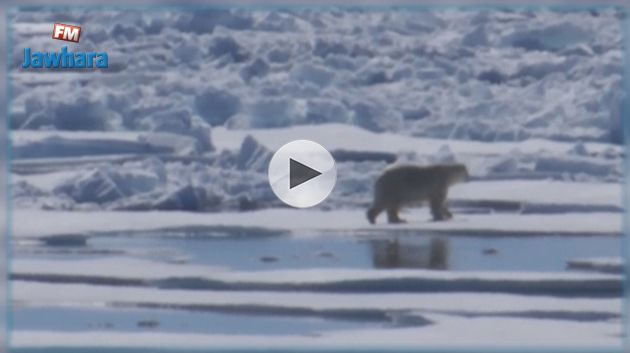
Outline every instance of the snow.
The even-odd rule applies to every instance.
[[[453,200],[465,200],[470,201],[477,200],[512,201],[546,204],[591,205],[605,205],[622,208],[621,190],[622,186],[615,183],[588,184],[572,182],[548,181],[533,181],[513,180],[511,181],[486,181],[472,182],[455,186],[451,194]]]
[[[230,335],[153,332],[22,330],[12,332],[15,347],[124,346],[152,349],[165,347],[283,349],[298,347],[359,349],[438,347],[542,348],[621,349],[623,259],[589,256],[568,261],[566,271],[552,272],[388,270],[327,268],[239,271],[198,263],[173,264],[135,259],[124,254],[76,257],[71,246],[89,250],[100,234],[123,234],[143,245],[147,234],[159,245],[165,231],[184,236],[176,240],[185,243],[189,232],[229,238],[236,231],[254,235],[279,234],[294,237],[346,237],[356,240],[395,236],[474,236],[490,243],[497,237],[569,236],[622,237],[624,164],[622,109],[628,98],[623,90],[623,13],[616,8],[578,9],[574,11],[452,8],[447,11],[427,8],[422,11],[311,10],[302,7],[285,10],[105,11],[78,10],[65,13],[65,22],[91,24],[75,50],[88,51],[105,48],[114,60],[106,72],[30,72],[13,65],[10,74],[13,202],[12,237],[17,250],[12,266],[15,303],[22,306],[99,307],[112,311],[149,304],[166,311],[180,309],[256,313],[255,307],[274,315],[300,312],[326,321],[331,313],[356,320],[359,313],[374,312],[399,325],[325,331],[312,335]],[[427,207],[403,210],[404,225],[368,224],[364,213],[372,198],[372,184],[385,168],[403,164],[465,163],[472,179],[448,190],[454,220],[433,223]],[[295,139],[311,139],[329,149],[337,161],[338,183],[329,198],[315,209],[297,210],[284,207],[269,188],[265,169],[274,150]],[[19,10],[10,14],[14,47],[9,57],[21,63],[23,46],[50,52],[59,48],[41,24],[52,19],[49,12]]]
[[[426,209],[403,215],[409,223],[393,225],[384,224],[382,220],[378,226],[370,226],[366,220],[364,211],[344,210],[331,212],[312,210],[280,209],[270,209],[244,213],[238,212],[226,212],[209,214],[181,212],[76,212],[25,210],[14,210],[13,215],[13,235],[16,239],[27,238],[39,238],[48,236],[77,234],[89,236],[94,233],[111,233],[159,230],[190,229],[228,227],[253,228],[283,231],[292,231],[299,236],[322,232],[342,235],[348,232],[413,231],[447,232],[452,234],[485,236],[543,234],[592,235],[620,235],[622,216],[618,213],[591,213],[586,217],[580,214],[563,213],[559,214],[529,214],[525,215],[509,214],[470,214],[460,216],[449,222],[433,222]],[[29,222],[35,218],[38,222]]]
[[[623,279],[615,275],[572,273],[496,272],[438,272],[426,270],[384,270],[380,271],[336,269],[275,270],[244,272],[223,270],[198,266],[157,264],[135,260],[111,258],[106,260],[60,261],[15,260],[12,271],[14,279],[91,284],[106,284],[123,283],[127,285],[154,286],[159,288],[182,289],[269,291],[302,291],[348,293],[387,293],[458,292],[475,291],[481,293],[503,293],[572,296],[609,296],[618,294],[621,290]]]
[[[151,303],[164,306],[173,305],[193,305],[229,308],[257,305],[276,309],[285,308],[304,308],[315,311],[348,310],[376,310],[385,312],[402,311],[419,314],[440,313],[489,315],[501,313],[520,313],[524,315],[531,312],[561,312],[566,314],[585,312],[618,315],[622,304],[620,299],[594,298],[563,298],[492,293],[482,294],[471,292],[449,293],[363,293],[343,294],[319,293],[240,291],[205,291],[173,289],[165,292],[149,288],[117,287],[106,290],[99,286],[76,284],[50,284],[27,282],[16,282],[14,289],[15,299],[27,306],[47,306],[53,304],[63,304],[67,306],[87,306],[99,303],[114,303],[131,306],[141,303]]]
[[[136,154],[183,154],[195,152],[195,140],[181,135],[170,133],[103,132],[35,131],[19,131],[12,134],[13,157],[17,159],[43,158],[50,157],[70,157],[104,155]]]
[[[267,165],[273,151],[290,140],[304,138],[317,141],[329,149],[337,160],[339,173],[338,184],[323,208],[363,207],[371,201],[373,182],[388,163],[410,163],[465,162],[468,166],[474,181],[454,187],[450,196],[453,201],[474,202],[499,207],[503,204],[526,212],[595,210],[600,211],[621,211],[621,151],[619,147],[596,143],[571,144],[540,140],[494,143],[414,138],[391,134],[374,134],[353,126],[336,124],[326,124],[318,126],[236,131],[217,127],[213,131],[212,140],[219,153],[201,155],[196,140],[178,135],[149,133],[53,132],[16,132],[14,151],[19,158],[15,161],[17,205],[51,208],[102,209],[126,209],[235,210],[245,201],[256,208],[267,208],[279,205],[266,180]],[[134,188],[134,178],[116,178],[117,188],[131,191],[114,198],[76,198],[77,194],[92,194],[100,192],[93,183],[77,183],[77,180],[93,179],[95,175],[111,174],[128,175],[152,173],[162,182],[154,187],[142,189]],[[210,195],[164,208],[153,200],[173,198],[178,190],[199,189],[195,194]],[[83,167],[64,180],[60,178],[70,165]],[[23,189],[40,189],[38,196],[20,191]],[[73,191],[68,193],[68,183]]]
[[[212,125],[222,125],[229,118],[240,110],[240,100],[237,96],[213,87],[209,87],[203,92],[195,98],[195,106],[199,114]]]
[[[223,128],[213,129],[212,136],[213,141],[218,149],[237,149],[246,135],[251,135],[271,150],[275,150],[290,141],[297,139],[306,139],[317,141],[330,151],[339,150],[372,151],[396,153],[407,151],[412,151],[422,154],[431,155],[436,153],[442,146],[446,146],[457,154],[476,154],[493,155],[502,154],[516,150],[526,153],[539,153],[545,151],[563,153],[570,151],[574,144],[569,142],[565,142],[542,139],[532,139],[516,142],[488,142],[451,139],[443,139],[412,137],[391,133],[379,133],[368,131],[352,125],[332,123],[327,124],[300,126],[270,129],[251,129],[231,130]],[[619,154],[622,150],[621,146],[593,142],[583,144],[589,152],[600,153],[607,149],[611,148]]]
[[[390,279],[403,278],[410,281],[417,279],[452,281],[476,280],[493,282],[548,282],[551,286],[555,282],[566,282],[561,285],[567,286],[572,283],[585,282],[619,282],[620,277],[615,275],[586,274],[578,273],[548,273],[472,272],[468,271],[459,273],[455,271],[441,272],[426,270],[384,270],[378,271],[317,269],[303,270],[284,270],[244,272],[226,272],[218,268],[199,266],[164,264],[144,260],[111,258],[105,259],[74,261],[16,260],[12,269],[17,273],[44,273],[54,275],[95,276],[108,276],[114,278],[165,279],[177,276],[186,277],[199,277],[230,282],[291,283],[315,283],[340,282],[358,280],[372,280],[376,281]]]
[[[340,103],[339,115],[324,120],[355,124],[368,129],[437,138],[449,138],[493,142],[539,138],[574,141],[581,140],[620,144],[621,109],[622,49],[621,16],[613,9],[590,11],[478,11],[461,9],[448,11],[313,11],[295,8],[280,15],[270,11],[212,11],[145,13],[99,13],[77,12],[67,15],[92,24],[90,38],[78,48],[107,47],[111,55],[120,58],[106,75],[91,75],[90,90],[71,84],[77,77],[54,72],[36,76],[13,69],[14,127],[21,129],[94,130],[132,130],[155,129],[161,118],[153,113],[193,107],[205,123],[199,126],[239,125],[244,128],[282,126],[320,122],[309,120],[306,106],[313,100],[332,99]],[[13,17],[15,39],[26,46],[48,50],[56,45],[39,32],[40,15],[19,13]],[[201,102],[215,87],[237,99],[218,100],[211,115]],[[419,119],[404,119],[402,112],[421,108],[428,112]],[[296,102],[294,107],[273,104],[274,109],[259,109],[263,102]],[[142,60],[131,60],[124,54],[134,49],[142,49]],[[10,53],[16,62],[21,59],[21,46]],[[164,48],[164,39],[177,44],[172,48]],[[31,80],[49,83],[30,86]]]
[[[210,348],[224,348],[293,350],[297,347],[340,349],[378,351],[388,341],[386,349],[417,349],[417,347],[462,348],[478,347],[504,349],[519,347],[536,349],[545,348],[553,349],[574,347],[580,350],[592,349],[597,350],[617,350],[621,348],[620,341],[614,338],[619,332],[619,322],[604,322],[592,323],[555,320],[537,320],[533,325],[531,320],[508,318],[462,318],[436,314],[425,317],[437,323],[421,329],[415,328],[348,330],[333,332],[327,332],[314,336],[274,336],[272,343],[267,336],[259,335],[213,335],[158,333],[91,332],[71,333],[48,331],[13,331],[12,342],[16,347],[113,347],[160,348],[169,347],[206,349]],[[571,342],[567,346],[566,333],[571,332]],[[457,339],[453,340],[453,332],[457,332]]]

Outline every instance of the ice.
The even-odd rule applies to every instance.
[[[307,107],[306,120],[310,123],[316,123],[318,124],[326,122],[343,122],[348,120],[350,112],[346,108],[344,105],[332,99],[322,98],[311,99],[307,103]]]
[[[135,26],[129,25],[123,25],[119,23],[113,27],[110,35],[116,39],[122,42],[129,41],[133,41],[137,39],[142,34],[140,30]]]
[[[274,48],[267,53],[267,58],[270,62],[277,63],[285,63],[289,61],[291,57],[291,51],[286,49],[287,48]]]
[[[213,129],[212,136],[214,142],[218,149],[237,149],[246,135],[250,134],[270,149],[274,150],[280,147],[293,136],[298,136],[317,141],[330,150],[343,149],[347,150],[391,152],[414,151],[420,154],[433,155],[443,146],[447,145],[455,153],[460,154],[469,153],[490,155],[495,154],[507,154],[515,150],[525,153],[539,153],[545,151],[560,153],[566,153],[574,147],[574,143],[540,139],[532,139],[520,142],[494,142],[494,143],[453,139],[444,140],[435,138],[410,137],[389,133],[375,133],[349,124],[327,124],[289,127],[273,129],[254,129],[232,130],[221,128]],[[582,142],[590,153],[601,153],[610,149],[619,156],[623,149],[615,145],[590,142]],[[342,136],[347,138],[338,138]]]
[[[352,122],[356,125],[370,131],[384,131],[393,127],[401,127],[402,117],[399,113],[388,109],[388,107],[379,99],[370,99],[372,100],[360,101],[352,105],[353,114],[353,118]]]
[[[255,27],[258,30],[267,31],[282,32],[286,33],[287,32],[298,31],[300,26],[301,21],[290,15],[286,13],[275,12],[271,12],[271,13],[263,15],[263,18],[256,22]]]
[[[112,258],[105,260],[79,261],[15,261],[12,275],[17,280],[113,285],[119,281],[128,285],[174,289],[265,291],[285,291],[337,293],[416,293],[449,292],[500,293],[561,296],[604,297],[618,296],[622,291],[622,278],[616,275],[590,274],[518,272],[468,272],[417,270],[389,270],[311,269],[253,271],[249,272],[225,271],[195,266],[157,264],[157,272],[152,271],[154,263],[123,259]],[[141,269],[134,272],[135,265]]]
[[[225,121],[238,112],[241,108],[241,102],[238,96],[236,96],[227,91],[212,87],[208,87],[195,98],[195,106],[199,114],[211,125],[222,125]]]
[[[510,181],[489,181],[463,184],[454,187],[453,194],[457,199],[470,201],[488,199],[505,201],[516,200],[540,204],[567,204],[588,206],[605,205],[622,208],[620,195],[622,186],[616,183],[592,184],[585,185],[577,182],[520,181]]]
[[[194,139],[194,143],[186,152],[192,154],[197,153],[201,153],[214,150],[211,140],[211,129],[209,124],[198,116],[194,115],[187,109],[168,109],[164,111],[160,111],[150,115],[150,119],[137,119],[135,123],[140,128],[150,131],[167,132],[190,137]]]
[[[208,53],[218,59],[221,58],[228,58],[234,62],[242,62],[247,60],[251,55],[244,49],[239,44],[235,39],[231,37],[226,36],[224,37],[216,37],[211,41]]]
[[[275,208],[243,213],[237,212],[205,213],[173,212],[107,212],[104,217],[101,212],[82,212],[79,219],[73,212],[30,210],[15,210],[13,236],[17,238],[39,238],[45,236],[64,234],[111,233],[153,230],[204,228],[212,229],[221,226],[235,226],[294,231],[298,236],[308,236],[314,232],[325,232],[332,236],[355,232],[377,233],[386,230],[393,233],[398,231],[421,230],[428,232],[485,236],[544,234],[569,235],[620,235],[622,216],[617,212],[591,212],[587,217],[579,213],[537,214],[472,214],[462,215],[450,222],[432,222],[428,210],[424,209],[402,214],[409,223],[396,225],[381,224],[371,227],[366,218],[364,210],[344,210],[330,211],[285,209]],[[278,222],[279,219],[291,219],[291,222]],[[27,221],[30,219],[38,219],[37,223]]]
[[[49,331],[13,331],[12,342],[17,347],[126,347],[145,348],[150,347],[161,348],[168,346],[181,348],[200,349],[234,347],[241,349],[295,349],[295,346],[325,349],[343,349],[350,350],[360,348],[371,349],[382,346],[384,342],[395,342],[387,344],[387,349],[415,349],[419,345],[437,347],[449,347],[463,349],[473,346],[479,346],[506,349],[516,346],[537,349],[544,347],[550,349],[560,349],[568,347],[591,348],[595,350],[620,350],[622,345],[612,337],[619,334],[618,323],[605,321],[596,323],[555,320],[536,320],[505,318],[465,318],[434,314],[425,316],[436,324],[424,329],[413,328],[346,330],[325,333],[314,336],[274,336],[272,343],[267,336],[257,335],[209,335],[185,333],[130,333],[95,331],[72,333]],[[572,332],[574,336],[568,345],[563,335],[567,332]],[[499,325],[501,334],[497,336],[497,325]],[[453,340],[453,333],[458,335],[458,340]]]
[[[622,58],[620,22],[615,10],[603,10],[595,16],[588,11],[544,12],[406,11],[376,13],[293,10],[284,12],[208,10],[204,11],[96,16],[77,13],[68,16],[91,17],[93,34],[111,27],[112,36],[89,37],[116,52],[142,47],[146,63],[120,62],[116,69],[123,75],[114,79],[119,88],[132,83],[143,92],[134,100],[125,104],[109,104],[106,97],[122,94],[102,78],[91,82],[94,90],[103,92],[103,96],[86,96],[79,87],[68,84],[70,76],[56,73],[41,76],[52,85],[29,88],[24,80],[28,74],[17,76],[14,85],[14,123],[26,129],[57,129],[108,130],[135,129],[117,124],[116,117],[126,118],[129,109],[158,98],[179,108],[204,92],[207,79],[199,76],[198,72],[214,72],[211,81],[225,93],[254,102],[265,101],[266,87],[275,86],[284,101],[303,99],[307,91],[310,99],[334,97],[347,112],[324,119],[307,120],[298,112],[264,121],[250,111],[248,101],[239,106],[229,103],[212,105],[213,116],[205,107],[201,116],[213,126],[228,124],[224,105],[229,107],[230,116],[240,116],[242,126],[288,126],[305,122],[318,124],[332,120],[358,124],[372,130],[439,138],[454,137],[479,141],[519,141],[534,137],[556,140],[577,141],[581,140],[620,143]],[[51,45],[27,25],[37,21],[32,18],[17,21],[14,35],[23,37],[25,46],[47,48]],[[178,67],[177,85],[184,89],[169,89],[170,64]],[[424,112],[405,116],[414,118],[401,123],[398,110]],[[172,50],[164,50],[162,34],[178,45]],[[18,62],[21,54],[17,47],[12,55]]]
[[[191,129],[201,136],[193,138],[167,133],[19,131],[14,134],[15,156],[34,159],[16,164],[20,174],[54,172],[71,164],[84,165],[83,179],[93,178],[92,169],[106,167],[111,169],[116,165],[120,173],[134,173],[135,164],[95,158],[104,154],[118,155],[137,160],[158,154],[160,160],[165,166],[167,182],[143,196],[140,191],[120,194],[124,200],[115,205],[108,204],[112,199],[89,198],[97,207],[122,209],[148,209],[155,199],[168,199],[177,188],[201,185],[211,186],[210,194],[218,195],[209,210],[234,210],[244,200],[257,208],[274,207],[275,199],[266,181],[267,165],[273,151],[294,138],[304,138],[316,141],[329,149],[337,161],[339,173],[338,186],[323,207],[327,209],[346,207],[362,207],[371,201],[373,182],[389,164],[417,163],[422,164],[465,162],[474,178],[469,190],[490,186],[464,199],[456,192],[450,194],[451,200],[484,202],[509,201],[528,212],[540,210],[572,211],[585,210],[588,205],[592,210],[608,211],[620,209],[621,150],[614,145],[582,142],[577,144],[544,140],[530,140],[522,142],[486,143],[461,140],[445,140],[396,136],[388,133],[373,133],[357,127],[343,124],[330,123],[316,126],[299,126],[290,128],[230,130],[215,127],[214,131]],[[291,115],[287,110],[298,110],[298,103],[270,97],[263,103],[255,103],[263,122],[272,116]],[[306,114],[309,118],[332,117],[340,107],[329,100],[320,100],[306,105],[306,111],[318,112],[318,115]],[[55,182],[60,189],[75,182],[74,178]],[[534,197],[516,193],[521,184]],[[558,193],[556,185],[566,186],[566,192]],[[73,185],[76,193],[87,184]],[[173,124],[178,121],[167,118],[163,121]],[[34,179],[17,176],[16,181]],[[181,175],[195,183],[181,181]],[[77,198],[78,206],[87,199]],[[201,147],[198,141],[205,141],[206,148]],[[507,180],[513,180],[513,187],[508,186]],[[175,156],[191,156],[187,160]],[[480,184],[476,181],[497,182]],[[524,184],[517,179],[531,181]],[[50,157],[63,157],[64,161]],[[118,182],[126,183],[125,177]]]
[[[608,321],[611,331],[615,331],[615,321],[621,302],[615,299],[598,299],[537,297],[516,295],[463,293],[454,294],[444,293],[406,294],[401,293],[387,294],[369,294],[289,293],[181,290],[172,289],[165,293],[147,288],[116,287],[109,291],[98,290],[98,287],[73,284],[47,284],[18,282],[16,286],[16,294],[28,303],[29,308],[45,307],[58,303],[70,303],[73,308],[92,308],[115,303],[115,308],[102,308],[114,312],[122,308],[148,307],[189,311],[192,307],[203,314],[216,312],[229,313],[266,313],[295,320],[306,318],[318,320],[334,319],[339,320],[360,320],[378,324],[389,324],[387,331],[404,327],[413,328],[419,333],[431,325],[438,325],[456,318],[496,319],[522,319],[524,327],[533,327],[547,320],[555,320],[557,324],[582,321],[594,324]],[[491,301],[497,305],[487,305]]]
[[[114,201],[141,192],[147,192],[152,190],[165,181],[158,178],[159,172],[153,172],[149,170],[136,169],[121,172],[119,169],[111,165],[107,165],[89,172],[76,178],[72,178],[62,183],[54,188],[53,192],[57,194],[67,195],[75,201],[79,203],[96,203],[101,204]]]
[[[196,152],[195,141],[180,135],[170,134],[158,135],[143,134],[139,135],[135,134],[73,134],[53,132],[28,132],[26,133],[14,133],[14,158],[21,159],[55,157],[70,157],[129,154],[138,155],[145,155],[165,153],[184,154]]]
[[[335,75],[334,71],[328,69],[324,67],[311,64],[304,64],[297,66],[292,70],[291,74],[291,78],[299,82],[305,82],[312,83],[320,87],[326,86],[331,82]]]
[[[57,129],[62,130],[81,130],[88,131],[112,129],[107,125],[115,122],[115,117],[112,116],[113,112],[109,110],[99,101],[81,96],[70,102],[51,102],[49,106],[52,110],[51,116],[52,120],[51,124]]]
[[[264,173],[266,172],[273,153],[254,138],[248,135],[243,141],[236,161],[236,166],[239,170],[248,171],[255,171],[260,173]]]
[[[536,30],[520,28],[516,28],[512,33],[505,36],[503,40],[506,44],[532,51],[554,51],[566,47],[570,47],[576,44],[584,42],[588,42],[592,40],[592,33],[588,33],[582,28],[577,25],[567,21],[563,23],[559,23]]]
[[[249,106],[247,115],[251,119],[250,123],[252,128],[270,128],[282,126],[286,126],[289,122],[293,120],[296,115],[303,116],[300,112],[300,108],[295,100],[282,97],[266,97],[255,101]]]
[[[594,161],[587,158],[573,157],[564,157],[560,158],[556,157],[545,157],[543,156],[537,160],[535,167],[535,171],[548,171],[572,173],[581,173],[602,176],[612,176],[621,174],[621,166],[617,163],[613,163],[606,161]]]
[[[582,270],[587,270],[606,273],[622,273],[624,270],[624,263],[623,259],[619,258],[580,258],[568,261],[567,266],[569,269]]]
[[[181,187],[169,194],[167,194],[153,202],[147,209],[166,210],[202,211],[215,208],[221,203],[221,196],[214,194],[209,190],[201,186],[194,186],[189,184]]]
[[[209,10],[205,9],[183,14],[177,21],[177,27],[183,31],[198,33],[210,33],[218,26],[222,26],[237,30],[240,30],[250,28],[252,24],[251,16],[249,16],[245,13],[241,13],[222,9],[213,9]]]
[[[241,76],[244,81],[249,82],[252,78],[265,76],[269,71],[269,66],[262,58],[258,58],[252,62],[252,63],[245,67],[241,71]]]
[[[577,347],[596,350],[620,348],[624,262],[618,258],[575,257],[557,272],[370,269],[331,268],[234,270],[195,263],[172,263],[151,244],[176,240],[189,247],[187,235],[234,241],[238,233],[261,238],[271,233],[296,242],[312,236],[360,242],[375,238],[433,236],[479,238],[486,259],[503,255],[490,245],[495,241],[536,236],[585,237],[617,241],[623,233],[623,140],[622,107],[628,99],[623,91],[623,13],[616,9],[532,10],[424,9],[420,11],[365,11],[353,8],[311,10],[300,7],[280,10],[108,11],[71,10],[58,18],[47,12],[18,10],[11,14],[13,42],[11,84],[13,234],[16,252],[12,272],[15,303],[25,306],[99,308],[109,312],[146,307],[161,309],[156,315],[175,311],[232,313],[363,321],[374,317],[380,326],[325,331],[310,335],[212,335],[154,332],[87,331],[77,332],[14,330],[15,347],[105,346],[178,347],[328,348],[429,347]],[[411,207],[400,212],[407,224],[368,224],[364,211],[372,200],[374,180],[387,168],[404,163],[455,163],[467,164],[472,179],[448,190],[453,220],[433,223],[428,207]],[[324,145],[337,160],[338,182],[330,197],[315,209],[299,210],[285,208],[269,188],[266,168],[274,150],[295,139],[309,139]],[[89,35],[76,45],[76,50],[106,49],[115,60],[107,72],[36,72],[19,70],[23,47],[56,50],[42,21],[90,23]],[[156,252],[151,261],[135,259],[130,255],[91,254],[114,236]]]
[[[593,144],[581,144],[579,148],[585,156],[564,156],[560,153],[573,153],[576,147],[572,144],[533,142],[501,145],[464,142],[403,138],[381,134],[372,134],[347,126],[331,124],[317,129],[261,130],[250,130],[247,138],[244,132],[216,131],[212,139],[220,150],[216,156],[188,160],[201,162],[194,166],[161,159],[168,167],[167,174],[169,182],[149,196],[154,199],[164,197],[183,185],[178,179],[183,175],[203,183],[211,183],[216,192],[227,196],[224,206],[216,205],[220,209],[233,209],[235,200],[243,198],[256,202],[259,207],[270,207],[274,198],[266,182],[266,168],[272,150],[278,148],[288,134],[314,139],[329,148],[339,164],[339,184],[325,207],[362,206],[370,201],[372,183],[388,163],[438,163],[466,161],[473,176],[488,183],[472,183],[467,190],[480,189],[476,194],[462,198],[457,191],[451,194],[451,199],[457,201],[513,201],[532,210],[542,204],[553,205],[559,210],[576,210],[589,204],[597,210],[619,210],[620,185],[615,183],[621,176],[617,151],[609,146]],[[99,133],[56,136],[58,132],[21,132],[16,134],[16,151],[18,155],[35,157],[54,156],[69,156],[73,153],[92,155],[117,152],[106,147],[118,139],[129,141],[129,147],[118,143],[119,152],[132,156],[157,151],[185,154],[196,153],[196,141],[171,139],[169,135],[144,135]],[[54,171],[57,162],[43,159],[21,167],[34,171],[44,167]],[[90,178],[91,169],[101,167],[94,159],[75,159],[75,163],[87,165],[83,178]],[[119,164],[119,172],[134,173],[135,164]],[[517,178],[528,179],[553,178],[557,181],[533,180],[529,182],[500,182]],[[346,134],[347,139],[337,140],[327,131]],[[134,207],[137,200],[117,207]],[[34,180],[38,178],[19,176],[16,180]],[[517,193],[522,184],[529,194]],[[73,178],[56,184],[73,184]],[[557,186],[567,188],[559,194]],[[510,152],[510,148],[518,148],[517,152]],[[249,183],[251,187],[240,187],[245,183]],[[541,155],[540,150],[552,151]],[[106,165],[112,163],[102,159]],[[493,154],[504,152],[497,157]]]

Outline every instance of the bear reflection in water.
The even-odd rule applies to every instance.
[[[421,240],[417,238],[398,238],[390,240],[377,240],[371,241],[372,259],[374,267],[383,269],[402,268],[432,269],[437,270],[443,270],[448,268],[448,240],[441,237],[434,237],[429,240],[425,238]]]

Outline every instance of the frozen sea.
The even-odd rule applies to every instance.
[[[319,9],[154,11],[78,10],[62,13],[22,9],[10,14],[13,42],[39,50],[59,50],[50,38],[48,22],[61,20],[85,25],[80,44],[70,46],[74,51],[105,50],[110,54],[109,70],[88,72],[15,70],[11,71],[12,211],[12,345],[19,352],[153,351],[157,349],[290,350],[300,346],[323,350],[433,347],[449,349],[489,348],[621,350],[624,339],[624,190],[626,148],[622,143],[621,107],[625,104],[622,29],[626,13],[604,6],[567,11],[549,8],[382,10],[353,8]],[[385,168],[402,163],[466,163],[472,178],[448,191],[453,220],[434,223],[426,207],[412,206],[401,212],[406,224],[368,223],[365,217],[375,180]],[[276,149],[294,139],[310,139],[324,145],[337,160],[338,183],[328,199],[313,209],[287,209],[272,193],[267,180],[267,163]],[[21,62],[22,46],[13,46],[13,62]]]

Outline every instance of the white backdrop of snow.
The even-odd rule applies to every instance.
[[[113,209],[175,209],[196,210],[247,209],[278,205],[265,181],[264,168],[269,153],[287,139],[303,138],[299,124],[307,130],[322,127],[315,140],[352,158],[339,161],[339,183],[325,208],[365,205],[369,201],[372,182],[388,161],[427,163],[460,161],[468,164],[475,178],[532,179],[550,178],[584,182],[618,182],[621,178],[621,153],[614,152],[621,140],[622,20],[616,10],[570,11],[477,11],[452,9],[448,11],[314,11],[305,9],[282,11],[207,10],[193,11],[92,11],[88,9],[66,12],[67,21],[90,23],[90,28],[70,50],[108,50],[111,68],[101,73],[33,72],[15,69],[12,73],[12,125],[16,158],[71,157],[110,154],[172,154],[209,157],[211,161],[172,163],[167,161],[91,164],[81,174],[60,183],[49,193],[23,181],[15,185],[16,205],[52,208]],[[39,23],[53,16],[48,12],[18,11],[11,15],[13,30],[13,60],[20,63],[23,45],[39,50],[57,50]],[[184,145],[137,138],[109,144],[110,133],[123,131],[154,132],[166,132],[190,138]],[[227,152],[212,130],[226,130],[240,151]],[[101,142],[67,134],[73,131],[103,131]],[[465,155],[481,142],[488,142],[483,159]],[[612,154],[583,147],[590,141],[602,142]],[[567,140],[569,149],[545,151],[543,146]],[[154,173],[146,185],[137,188],[137,176]],[[256,140],[245,140],[237,134],[246,128]],[[265,130],[287,127],[271,135],[271,144]],[[390,156],[364,155],[368,152],[391,152]],[[512,149],[500,149],[500,143],[515,143]],[[533,151],[518,142],[537,146]],[[367,131],[388,133],[366,135]]]
[[[154,130],[184,133],[219,125],[246,127],[268,127],[336,121],[355,124],[374,131],[394,131],[402,134],[487,141],[507,141],[538,137],[560,140],[592,140],[619,143],[621,135],[622,23],[615,10],[587,11],[378,11],[258,11],[128,12],[84,10],[66,13],[68,20],[90,23],[90,29],[71,50],[108,49],[113,70],[80,76],[82,84],[76,84],[76,77],[54,72],[38,75],[13,71],[13,128],[21,129],[96,130]],[[57,45],[31,23],[45,21],[50,15],[44,12],[18,12],[12,15],[14,42],[23,44],[13,48],[14,62],[20,62],[24,45],[39,50],[54,50]]]

